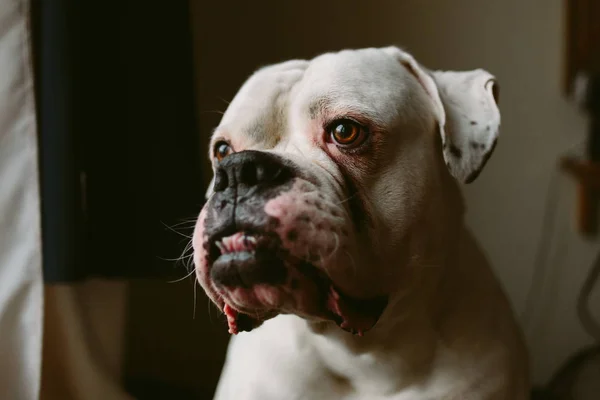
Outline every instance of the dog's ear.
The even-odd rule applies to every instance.
[[[472,183],[477,177],[494,151],[499,133],[500,121],[500,114],[498,104],[499,89],[494,76],[481,68],[473,71],[461,72],[449,72],[435,71],[431,74],[437,86],[440,98],[443,104],[445,112],[445,125],[442,132],[444,158],[451,173],[455,178],[466,183]]]
[[[390,47],[383,50],[396,57],[417,79],[432,99],[434,110],[437,116],[442,143],[444,160],[451,174],[460,182],[471,183],[476,179],[493,152],[499,132],[500,114],[497,104],[498,100],[498,88],[494,76],[482,69],[464,72],[428,71],[417,63],[411,55],[395,47]]]

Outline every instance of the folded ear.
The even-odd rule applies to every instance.
[[[465,72],[428,71],[417,63],[411,55],[395,47],[388,47],[383,50],[398,59],[421,84],[430,97],[437,117],[442,143],[444,160],[451,174],[460,182],[471,183],[476,179],[493,152],[499,132],[500,114],[497,106],[498,96],[498,89],[494,76],[481,69]]]
[[[438,89],[439,96],[445,111],[445,125],[442,132],[444,159],[452,175],[457,179],[466,183],[472,183],[477,177],[494,151],[499,133],[500,119],[500,113],[497,105],[498,101],[498,86],[494,77],[485,70],[478,69],[473,71],[463,72],[449,72],[435,71],[431,73]]]

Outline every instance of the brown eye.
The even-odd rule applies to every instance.
[[[231,147],[227,142],[223,141],[218,141],[220,142],[215,143],[214,150],[214,156],[216,160],[220,162],[221,160],[227,156],[232,153],[232,151]]]
[[[339,120],[330,125],[329,133],[336,144],[340,146],[351,146],[360,144],[366,137],[366,131],[364,127],[357,123],[351,120]]]

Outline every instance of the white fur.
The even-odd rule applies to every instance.
[[[451,72],[427,71],[404,51],[392,47],[327,53],[310,61],[292,61],[264,68],[249,78],[230,105],[214,135],[213,142],[222,137],[230,141],[235,151],[254,149],[273,152],[294,160],[314,176],[319,190],[341,205],[345,201],[340,169],[346,167],[366,201],[371,220],[367,230],[354,232],[346,265],[338,261],[321,265],[333,281],[353,296],[389,295],[390,302],[377,324],[362,337],[352,336],[332,323],[309,321],[294,315],[279,315],[251,332],[233,336],[215,400],[369,399],[410,400],[442,399],[465,400],[525,399],[529,396],[527,354],[508,301],[472,237],[463,224],[463,203],[456,181],[473,180],[490,155],[499,131],[500,115],[495,101],[494,78],[487,71]],[[380,126],[373,152],[356,159],[342,154],[334,145],[321,143],[323,121],[351,112]]]

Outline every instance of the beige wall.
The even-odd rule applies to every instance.
[[[121,388],[121,381],[127,297],[127,284],[123,282],[100,280],[95,279],[90,281],[68,284],[46,284],[44,292],[44,330],[42,359],[41,400],[63,399],[68,400],[134,400]]]
[[[393,1],[378,0],[222,2],[207,2],[196,0],[193,4],[200,96],[201,126],[203,134],[208,135],[238,87],[252,70],[263,64],[294,57],[309,57],[326,50],[354,47],[396,44],[403,46],[429,67],[444,69],[465,69],[483,67],[497,75],[501,86],[502,136],[494,156],[477,182],[465,188],[468,205],[468,221],[487,251],[495,269],[503,282],[526,329],[533,356],[536,381],[545,380],[572,351],[590,341],[579,326],[574,313],[576,295],[598,247],[596,243],[583,241],[572,229],[575,199],[574,186],[569,179],[558,175],[556,165],[558,156],[582,141],[586,121],[561,95],[563,13],[563,0],[415,0]],[[548,184],[554,175],[558,181],[557,211],[554,216],[557,230],[549,247],[547,268],[538,288],[531,294],[534,259],[539,239]],[[523,315],[528,299],[533,299],[531,314]],[[600,303],[596,294],[597,314],[600,318]]]

